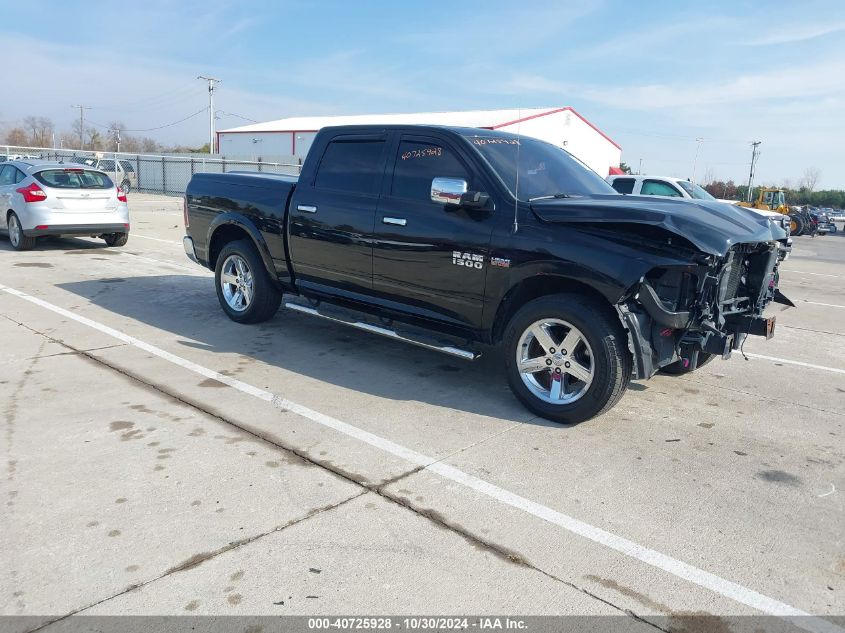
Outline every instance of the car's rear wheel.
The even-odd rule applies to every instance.
[[[131,184],[129,180],[128,179],[124,179],[121,184],[120,187],[125,194],[129,193],[131,188]]]
[[[231,242],[224,247],[218,257],[215,267],[215,277],[218,299],[222,308],[229,318],[240,323],[256,323],[270,319],[277,311],[281,302],[282,294],[269,275],[254,245],[246,239]]]
[[[665,366],[660,369],[661,373],[672,375],[681,375],[689,373],[700,368],[713,360],[714,356],[715,355],[703,352],[699,352],[697,360],[697,364],[695,368],[690,368],[688,359],[682,359]]]
[[[128,233],[111,233],[109,234],[105,234],[102,236],[108,247],[121,247],[126,245],[128,241]]]
[[[20,251],[31,250],[36,245],[36,238],[25,236],[19,219],[13,211],[8,218],[8,230],[10,242],[14,249]]]
[[[561,423],[576,423],[604,413],[617,403],[627,389],[632,369],[632,363],[622,326],[595,302],[585,297],[573,294],[561,294],[540,298],[528,303],[513,316],[506,329],[503,344],[508,382],[516,397],[531,411],[545,418]]]

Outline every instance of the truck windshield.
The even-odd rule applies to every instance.
[[[549,196],[580,196],[600,194],[619,195],[604,179],[563,149],[536,139],[511,135],[478,135],[466,134],[467,140],[487,161],[513,195],[522,201]]]
[[[692,198],[713,201],[717,199],[701,187],[688,181],[677,181],[677,184],[683,188]]]

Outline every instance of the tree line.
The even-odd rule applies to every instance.
[[[92,126],[82,126],[79,120],[74,121],[70,131],[58,131],[50,118],[38,116],[27,116],[22,121],[5,127],[0,133],[1,143],[10,146],[43,148],[54,147],[68,149],[83,149],[87,151],[117,151],[119,135],[120,152],[135,153],[185,152],[208,152],[208,143],[198,149],[180,145],[166,146],[149,137],[132,135],[126,132],[126,125],[118,121],[111,122],[105,130]]]
[[[845,190],[824,190],[816,191],[804,185],[793,188],[787,184],[786,186],[768,185],[763,186],[775,188],[780,188],[784,190],[787,204],[791,206],[801,206],[808,205],[818,207],[829,207],[839,209],[845,208]],[[732,200],[747,200],[748,185],[736,185],[733,180],[723,181],[716,180],[701,186],[716,198]],[[757,197],[760,187],[752,187],[753,200]]]

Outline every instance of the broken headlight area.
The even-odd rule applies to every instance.
[[[732,248],[725,257],[709,256],[689,265],[655,268],[642,278],[627,300],[618,306],[621,318],[629,333],[629,344],[636,360],[637,378],[647,378],[664,366],[681,360],[692,369],[696,368],[700,353],[729,357],[733,349],[739,349],[748,335],[772,337],[774,329],[774,318],[763,318],[763,312],[769,303],[782,297],[777,290],[778,243],[773,243],[741,244]]]

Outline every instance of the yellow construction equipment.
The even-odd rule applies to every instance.
[[[761,187],[754,202],[738,202],[738,206],[763,210],[773,211],[790,217],[790,235],[801,235],[805,230],[810,228],[808,225],[809,218],[804,213],[800,212],[791,211],[787,205],[785,199],[785,189],[775,188]]]

